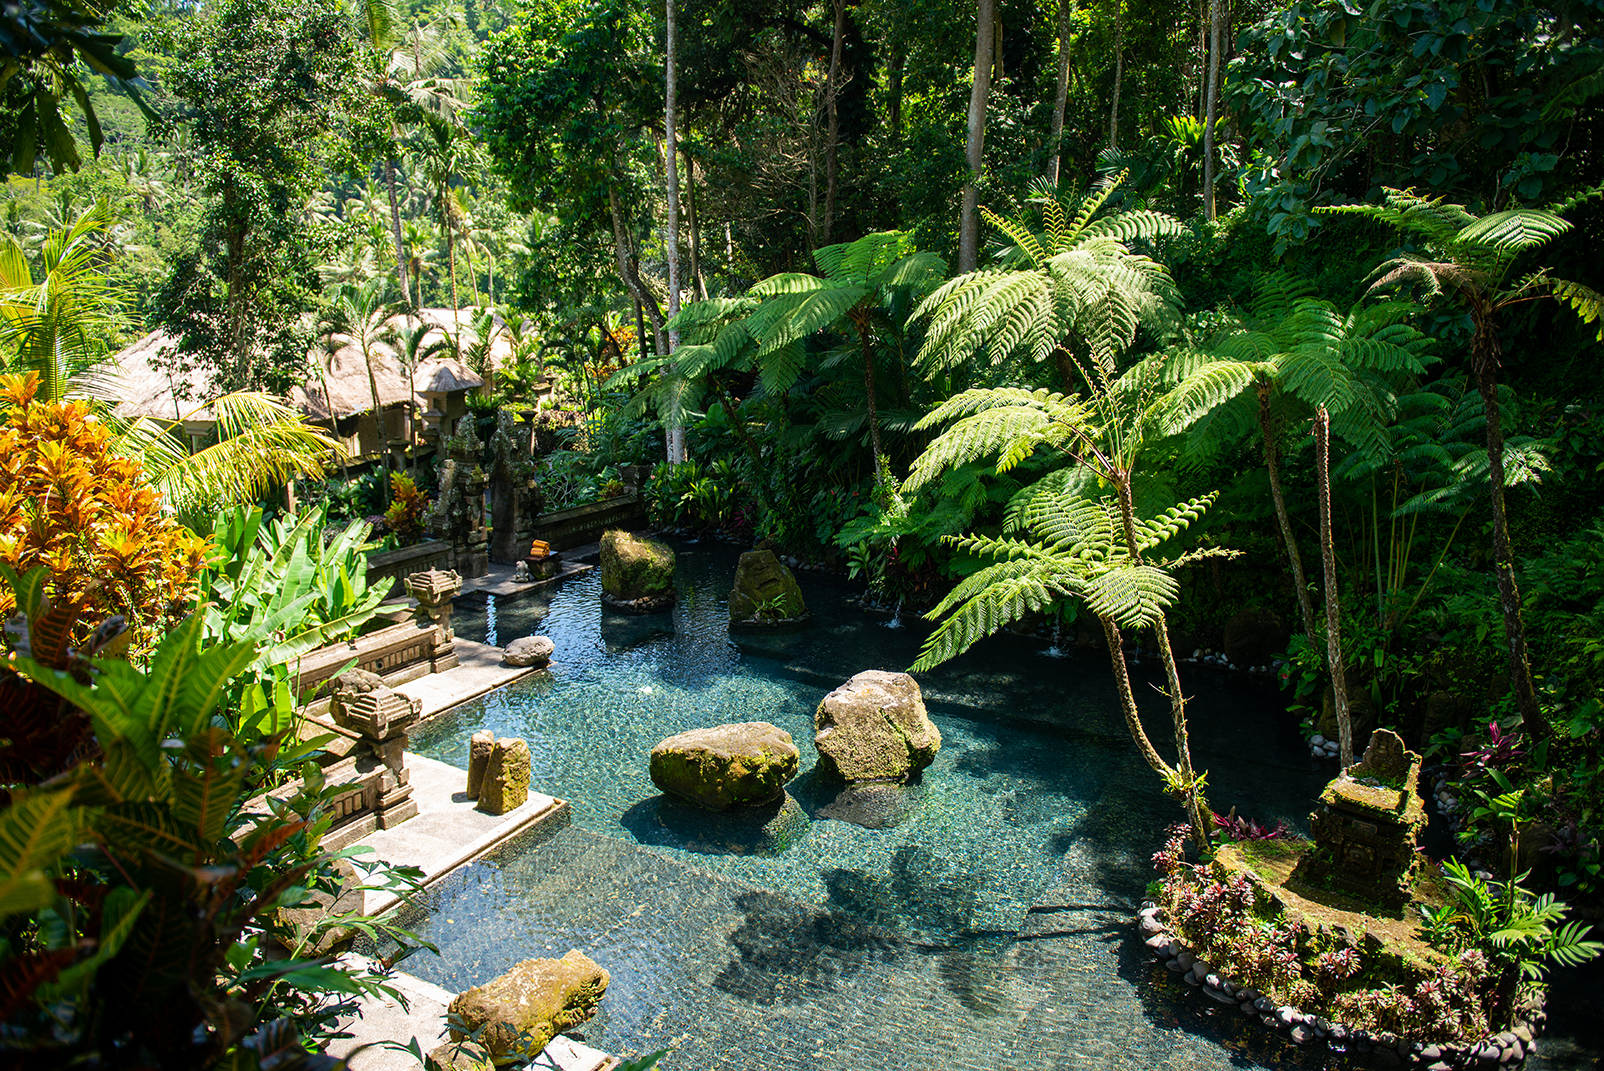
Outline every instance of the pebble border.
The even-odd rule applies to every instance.
[[[1529,1020],[1518,1019],[1513,1029],[1470,1042],[1427,1044],[1384,1034],[1374,1036],[1306,1013],[1289,1005],[1277,1005],[1255,988],[1244,987],[1199,958],[1167,929],[1160,906],[1149,900],[1143,902],[1136,916],[1138,931],[1148,949],[1170,971],[1217,1003],[1236,1006],[1246,1018],[1259,1020],[1268,1029],[1286,1031],[1293,1043],[1334,1045],[1341,1051],[1376,1055],[1389,1062],[1436,1071],[1467,1069],[1486,1071],[1500,1067],[1517,1067],[1534,1052],[1546,1015],[1540,1004],[1524,1012]]]

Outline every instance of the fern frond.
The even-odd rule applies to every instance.
[[[1200,518],[1210,507],[1218,497],[1218,492],[1210,492],[1168,508],[1151,519],[1138,519],[1135,525],[1139,552],[1152,548],[1179,534]]]
[[[1538,246],[1570,230],[1572,224],[1554,213],[1539,209],[1520,208],[1493,213],[1469,223],[1455,236],[1454,244],[1467,247],[1485,247],[1507,252],[1518,252]]]

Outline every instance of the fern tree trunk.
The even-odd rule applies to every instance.
[[[878,419],[872,342],[868,330],[867,313],[855,309],[849,315],[859,335],[864,364],[864,379],[867,416],[875,469],[875,478],[877,486],[882,484],[890,473],[884,461]]]
[[[1264,454],[1274,507],[1291,568],[1306,636],[1313,645],[1318,643],[1316,620],[1299,550],[1291,528],[1280,481],[1278,448],[1269,411],[1270,385],[1262,381],[1257,386],[1259,405],[1258,417],[1263,438]]]
[[[1215,137],[1220,57],[1221,19],[1220,0],[1210,0],[1208,64],[1205,93],[1203,143],[1204,162],[1203,195],[1205,220],[1213,221],[1216,217],[1215,180]]]
[[[1201,780],[1194,772],[1191,761],[1185,710],[1186,700],[1179,680],[1178,669],[1170,643],[1165,616],[1160,613],[1153,627],[1161,659],[1164,665],[1172,715],[1172,729],[1177,755],[1175,780],[1191,825],[1194,841],[1201,851],[1208,846],[1213,825],[1212,816],[1204,799]],[[1135,527],[1135,511],[1129,471],[1118,471],[1115,480],[1124,532],[1132,562],[1142,564]],[[1124,664],[1123,650],[1111,655]]]
[[[1329,414],[1322,404],[1316,409],[1315,428],[1321,550],[1324,573],[1324,596],[1326,616],[1327,659],[1332,681],[1334,709],[1338,727],[1340,764],[1344,770],[1353,764],[1353,745],[1340,636],[1340,603],[1337,586],[1335,557],[1332,537],[1329,470]]]
[[[1547,737],[1550,728],[1536,698],[1528,660],[1518,586],[1515,579],[1505,500],[1504,441],[1497,395],[1498,387],[1496,375],[1500,348],[1490,310],[1478,310],[1476,331],[1472,341],[1473,370],[1484,407],[1490,483],[1490,500],[1493,524],[1493,548],[1500,607],[1506,631],[1506,650],[1511,684],[1519,711],[1532,732]]]

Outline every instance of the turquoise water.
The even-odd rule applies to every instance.
[[[569,581],[552,594],[497,605],[497,640],[540,631],[555,641],[552,669],[429,722],[413,737],[415,751],[465,766],[468,736],[483,727],[530,741],[534,787],[572,802],[570,825],[520,841],[440,883],[407,920],[442,951],[408,960],[408,970],[455,991],[488,980],[522,959],[580,948],[613,973],[602,1011],[580,1031],[592,1045],[621,1055],[671,1049],[665,1068],[929,1068],[1318,1066],[1331,1059],[1284,1045],[1181,985],[1147,959],[1128,921],[1151,875],[1147,859],[1178,812],[1130,744],[1101,652],[1050,653],[1039,639],[999,636],[920,681],[944,747],[918,784],[844,790],[813,774],[812,711],[824,694],[861,669],[902,669],[914,660],[926,626],[912,619],[897,627],[848,603],[851,587],[810,573],[800,576],[815,622],[792,632],[729,634],[724,602],[737,555],[719,544],[677,543],[679,602],[673,613],[634,618],[603,609],[595,572]],[[1214,806],[1304,828],[1309,804],[1332,770],[1313,761],[1277,696],[1221,676],[1189,678],[1195,763],[1208,769]],[[647,754],[660,739],[689,728],[739,720],[769,720],[794,735],[804,759],[782,805],[716,817],[664,799],[648,781]],[[1155,671],[1138,666],[1136,685],[1155,738],[1169,721]],[[458,613],[458,634],[482,639],[486,622],[484,611]]]

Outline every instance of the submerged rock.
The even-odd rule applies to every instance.
[[[782,796],[785,784],[797,774],[800,754],[790,734],[767,722],[749,722],[723,725],[680,733],[661,742],[651,752],[650,772],[653,783],[662,791],[711,810],[722,810],[740,804],[767,803]]]
[[[756,550],[743,553],[738,562],[735,583],[728,600],[731,625],[760,626],[773,626],[803,621],[810,616],[798,584],[791,570],[769,550]]]
[[[531,755],[526,742],[519,738],[502,738],[497,740],[489,756],[480,788],[477,809],[491,815],[504,815],[527,802],[530,779]]]
[[[504,648],[503,663],[508,666],[541,668],[548,664],[554,651],[554,643],[550,638],[542,636],[528,636],[513,640]]]
[[[639,538],[620,530],[609,530],[601,540],[600,564],[603,601],[613,607],[627,612],[644,613],[660,612],[669,608],[675,599],[674,581],[675,553],[664,544]]]
[[[523,961],[495,980],[458,995],[447,1008],[451,1019],[450,1041],[460,1043],[471,1037],[485,1048],[495,1063],[507,1063],[518,1057],[534,1057],[557,1035],[592,1018],[610,983],[610,973],[575,949],[559,959],[535,959]]]
[[[850,784],[842,790],[828,803],[814,811],[817,818],[838,820],[869,829],[889,829],[905,821],[916,812],[922,791],[919,787],[887,782],[872,782],[859,784]]]
[[[819,764],[824,771],[848,781],[902,781],[930,765],[941,746],[941,734],[928,717],[917,682],[908,674],[870,670],[860,673],[825,697],[815,712],[815,744],[820,755]]]

